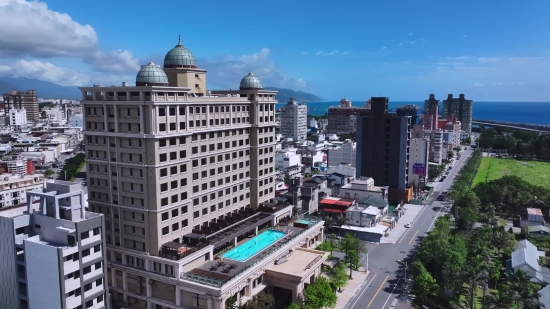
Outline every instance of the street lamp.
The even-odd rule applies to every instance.
[[[405,283],[407,280],[407,275],[408,265],[406,261],[398,260],[396,261],[401,264],[405,267]]]

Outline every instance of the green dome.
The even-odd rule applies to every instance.
[[[167,53],[164,59],[164,68],[197,68],[196,59],[192,52],[188,50],[185,46],[182,45],[181,41],[181,37],[180,37],[176,46]]]
[[[251,71],[250,73],[243,78],[240,83],[240,90],[257,89],[262,89],[262,84],[259,78],[255,76]]]
[[[168,86],[168,79],[166,73],[157,65],[151,61],[147,65],[143,65],[140,70],[137,74],[136,79],[136,86]]]

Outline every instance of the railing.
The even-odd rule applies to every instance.
[[[164,258],[176,260],[179,260],[188,256],[210,245],[209,243],[202,243],[195,247],[192,247],[188,250],[182,253],[176,254],[175,255],[166,253],[161,250],[159,250],[159,256]]]
[[[264,260],[269,257],[273,253],[280,250],[281,248],[300,235],[301,235],[307,231],[316,224],[321,221],[312,218],[311,223],[308,227],[297,233],[290,234],[286,237],[284,242],[278,246],[269,248],[265,254],[261,254],[259,258],[255,259],[255,261],[237,272],[227,279],[225,280],[219,280],[192,273],[182,273],[180,276],[181,279],[185,279],[208,285],[216,287],[220,287],[231,282],[234,279],[244,272],[248,270]]]
[[[323,257],[324,256],[320,255],[318,256],[311,262],[306,266],[304,270],[308,270],[309,269]]]

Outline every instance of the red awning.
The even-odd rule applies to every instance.
[[[341,210],[329,208],[324,208],[322,209],[324,212],[335,213],[343,213],[343,211]]]

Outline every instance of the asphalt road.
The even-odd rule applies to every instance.
[[[445,215],[450,206],[447,202],[434,201],[440,192],[449,189],[458,171],[472,153],[470,149],[461,151],[461,158],[455,164],[445,181],[440,183],[424,208],[414,220],[410,229],[404,233],[396,244],[367,245],[368,251],[369,268],[373,274],[369,276],[365,284],[348,303],[347,308],[360,309],[370,308],[377,309],[387,309],[412,308],[408,303],[409,298],[406,292],[405,276],[410,277],[406,267],[396,260],[406,261],[409,266],[414,259],[414,255],[421,241],[433,227],[434,223],[439,216]]]

